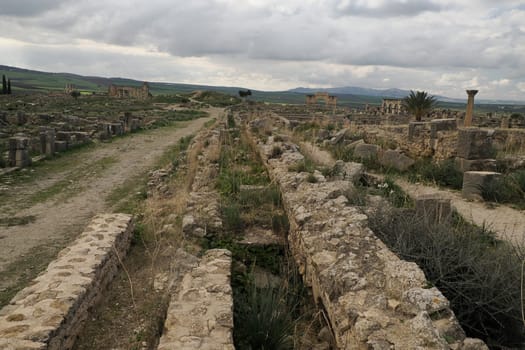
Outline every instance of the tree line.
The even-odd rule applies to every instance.
[[[1,94],[10,94],[12,93],[11,88],[11,81],[10,79],[6,79],[6,76],[4,75],[2,75],[2,89]]]

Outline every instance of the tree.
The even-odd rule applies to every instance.
[[[411,90],[409,95],[403,99],[403,105],[406,110],[410,113],[414,115],[417,121],[421,121],[422,116],[430,112],[435,106],[437,102],[436,98],[427,94],[427,92],[421,91],[417,91],[415,92]]]
[[[7,94],[12,94],[11,85],[11,81],[12,80],[8,79],[7,84]]]
[[[251,90],[245,90],[247,91],[242,90],[238,90],[240,91],[238,92],[240,97],[243,98],[248,97],[246,96],[250,96],[252,95]]]
[[[81,94],[79,91],[75,90],[70,93],[70,94],[73,98],[77,99]]]
[[[2,94],[7,94],[7,86],[6,79],[5,75],[2,75]]]

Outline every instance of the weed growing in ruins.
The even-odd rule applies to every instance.
[[[288,171],[293,172],[304,172],[313,173],[313,172],[316,168],[316,167],[313,161],[309,158],[305,157],[302,161],[297,162],[294,164],[288,167]]]
[[[525,170],[518,170],[495,179],[481,186],[481,194],[484,200],[500,203],[508,203],[516,206],[519,208],[525,208]]]
[[[413,202],[409,196],[396,184],[393,179],[387,177],[383,182],[377,185],[377,189],[370,192],[376,193],[386,198],[395,208],[413,207]]]
[[[430,159],[421,159],[416,162],[413,167],[413,171],[409,175],[409,179],[412,181],[418,181],[422,180],[431,181],[441,186],[450,187],[454,189],[462,189],[463,174],[458,167],[454,159],[449,159],[439,162],[434,162]]]
[[[282,154],[283,152],[280,146],[279,146],[276,145],[272,147],[271,153],[269,157],[270,158],[279,158]]]
[[[524,347],[525,335],[521,318],[521,298],[520,293],[521,263],[524,257],[520,248],[496,240],[487,228],[479,228],[456,219],[449,223],[433,224],[423,218],[416,216],[414,212],[406,209],[389,209],[379,208],[375,213],[369,216],[370,227],[378,237],[403,259],[416,262],[424,271],[428,280],[439,289],[448,299],[458,319],[469,336],[482,338],[493,348],[512,347]]]

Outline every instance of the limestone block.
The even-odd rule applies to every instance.
[[[207,251],[198,264],[184,276],[180,292],[172,294],[164,327],[164,331],[158,346],[158,350],[179,349],[234,349],[232,333],[233,325],[233,301],[230,283],[232,261],[230,251],[223,249],[213,249]]]
[[[337,180],[349,181],[353,183],[359,180],[363,176],[364,170],[364,165],[360,163],[350,162],[345,162],[341,160],[337,160],[332,170],[332,177]]]
[[[417,343],[416,344],[421,347],[427,349],[427,348],[436,349],[449,350],[450,348],[445,340],[440,336],[438,332],[433,326],[432,321],[430,317],[426,311],[423,311],[416,316],[411,322],[411,328],[414,333],[414,337]]]
[[[405,171],[415,163],[415,161],[409,157],[408,157],[399,151],[395,150],[385,150],[379,158],[379,162],[384,166],[388,168],[392,168],[401,171]]]
[[[365,159],[369,159],[377,157],[380,150],[380,147],[376,145],[370,144],[357,144],[354,150],[354,156],[357,158]]]
[[[386,261],[385,268],[386,291],[389,296],[400,300],[404,292],[416,287],[424,287],[426,280],[424,273],[415,263],[398,260]]]
[[[427,129],[429,123],[427,122],[410,122],[409,125],[408,140],[412,140],[416,137],[420,136],[423,132],[423,131]]]
[[[426,311],[430,315],[436,312],[438,312],[449,309],[450,304],[449,302],[438,289],[434,287],[426,289],[417,287],[405,291],[402,296],[403,306],[403,310],[416,314],[422,311]]]
[[[492,141],[494,130],[487,130],[476,128],[464,128],[459,130],[456,156],[467,159],[489,159],[494,157],[494,151]]]
[[[482,191],[484,186],[490,185],[491,182],[498,178],[501,174],[496,172],[484,171],[468,171],[464,173],[463,179],[462,196],[467,199],[472,200],[483,200],[482,195]]]
[[[26,149],[17,149],[15,155],[15,166],[18,167],[26,167],[31,165],[32,161],[30,156],[29,155],[29,151]]]
[[[450,199],[446,199],[438,195],[421,195],[415,199],[415,205],[416,213],[419,217],[423,217],[427,222],[434,223],[439,223],[447,221],[451,218],[452,212]]]
[[[7,343],[7,349],[34,349],[59,350],[72,348],[78,332],[88,315],[87,310],[94,306],[101,294],[101,290],[107,286],[118,269],[119,259],[124,257],[131,241],[131,233],[133,228],[131,216],[124,214],[105,214],[96,216],[82,234],[69,246],[59,253],[57,259],[50,263],[45,271],[34,279],[30,285],[18,293],[5,308],[0,311],[0,349]]]
[[[335,145],[339,143],[343,140],[345,136],[348,131],[348,129],[343,129],[339,131],[335,134],[335,136],[330,140],[330,144]]]
[[[68,145],[67,141],[55,141],[54,146],[56,152],[64,152],[68,149]]]
[[[489,350],[488,346],[482,341],[479,339],[470,338],[466,338],[463,342],[459,349],[462,350]]]
[[[462,172],[471,171],[495,171],[497,167],[497,161],[494,159],[476,159],[472,160],[459,157],[456,157],[455,160],[458,167]]]
[[[457,122],[455,118],[449,118],[445,119],[437,119],[431,120],[430,126],[431,134],[430,134],[432,139],[438,138],[437,137],[437,132],[440,131],[447,131],[456,130],[457,128]]]

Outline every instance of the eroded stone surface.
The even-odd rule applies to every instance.
[[[302,159],[295,145],[283,142],[279,144],[283,152],[278,158],[269,158],[274,141],[270,138],[265,142],[259,142],[258,147],[272,178],[281,188],[284,206],[289,217],[291,228],[289,238],[290,248],[307,285],[311,286],[315,299],[321,301],[325,309],[339,349],[461,349],[465,336],[448,305],[448,301],[435,289],[424,289],[428,284],[422,270],[414,263],[402,261],[385,246],[367,226],[367,217],[357,208],[348,205],[348,201],[341,199],[352,184],[348,181],[335,180],[327,182],[309,183],[304,175],[289,171],[290,166]],[[454,343],[448,344],[444,337],[454,332]],[[433,318],[428,317],[433,312]]]
[[[160,340],[158,350],[184,349],[223,350],[234,350],[232,334],[233,324],[233,307],[232,290],[230,284],[232,258],[230,251],[223,249],[213,249],[207,251],[198,265],[185,275],[179,292],[173,295],[168,311],[167,318],[164,325],[164,333]]]
[[[86,229],[71,245],[60,252],[57,259],[50,263],[45,271],[33,280],[30,286],[19,292],[6,307],[0,310],[0,349],[70,349],[83,322],[88,316],[88,308],[94,305],[105,287],[114,276],[118,268],[119,260],[124,257],[129,246],[133,227],[131,215],[123,214],[105,214],[94,217]]]

